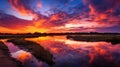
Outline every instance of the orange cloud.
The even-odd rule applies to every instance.
[[[119,4],[118,5],[117,1],[113,0],[100,0],[100,4],[95,4],[97,3],[95,2],[99,3],[98,2],[97,0],[82,0],[85,2],[85,6],[83,5],[85,8],[85,9],[80,7],[80,9],[78,9],[78,6],[80,5],[75,6],[75,8],[69,12],[71,12],[72,13],[67,12],[69,13],[63,11],[63,12],[56,9],[52,9],[56,11],[57,12],[52,11],[54,12],[48,16],[41,15],[41,14],[34,11],[38,11],[36,10],[31,8],[29,4],[29,1],[23,0],[9,0],[9,2],[15,10],[19,12],[20,14],[24,16],[26,15],[30,15],[34,17],[34,20],[31,21],[30,26],[29,24],[24,26],[24,28],[22,25],[27,22],[25,22],[22,24],[20,24],[21,26],[18,25],[18,24],[12,25],[15,27],[15,25],[16,25],[16,27],[19,27],[15,29],[19,32],[25,31],[26,32],[37,32],[35,31],[40,32],[62,32],[81,31],[83,30],[88,32],[89,31],[95,31],[95,29],[100,28],[106,27],[110,27],[120,24],[119,21],[120,21],[117,17],[113,15],[114,10]],[[37,2],[35,6],[35,7],[40,8],[44,7],[43,6],[41,2]],[[103,5],[102,6],[101,3],[103,4],[105,1],[106,4]],[[109,3],[110,6],[106,6],[107,3],[108,5]],[[10,28],[9,31],[12,31]],[[120,0],[118,0],[119,3]],[[16,21],[15,21],[16,23],[18,22]],[[81,11],[83,10],[84,12]],[[112,6],[110,5],[114,5]],[[83,21],[84,20],[86,21]]]
[[[35,27],[39,27],[43,25],[42,24],[46,22],[48,20],[44,19],[39,19],[41,20],[34,21],[34,23]]]
[[[20,5],[19,4],[19,0],[9,0],[9,2],[12,6],[12,7],[23,15],[25,15],[29,13],[31,13],[31,11],[27,10],[24,6]]]
[[[30,33],[38,32],[45,33],[43,32],[48,32],[49,29],[45,28],[40,27],[42,28],[38,27],[40,28],[33,26],[27,26],[24,28],[20,30],[24,30],[26,32],[32,32]]]
[[[23,32],[22,30],[16,29],[12,29],[4,27],[1,27],[0,25],[0,32],[7,33],[25,33],[25,31]]]
[[[31,10],[30,4],[29,6],[26,0],[8,0],[11,5],[12,5],[13,9],[14,9],[22,15],[25,16],[33,16],[35,20],[37,17],[38,19],[38,15],[32,8]]]

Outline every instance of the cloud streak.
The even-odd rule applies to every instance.
[[[43,30],[44,28],[45,32],[46,32],[50,31],[49,32],[57,30],[57,29],[61,31],[74,31],[76,29],[77,31],[81,31],[82,28],[83,30],[88,29],[85,31],[91,31],[91,29],[95,29],[92,31],[97,31],[97,29],[101,29],[105,30],[102,28],[111,28],[116,26],[120,26],[120,19],[119,21],[120,13],[120,0],[99,0],[101,1],[95,0],[67,0],[61,1],[63,0],[58,0],[53,2],[52,0],[34,0],[8,0],[9,4],[13,7],[13,9],[19,13],[24,16],[33,16],[33,20],[29,21],[32,22],[27,24],[29,25],[26,25],[28,21],[23,22],[25,21],[21,20],[17,20],[16,22],[11,22],[12,24],[20,25],[19,28],[22,27],[25,29],[30,29],[30,27],[38,30],[34,30],[34,32],[40,30],[40,29]],[[7,27],[7,23],[6,23],[2,21],[1,21],[0,25]],[[9,20],[7,18],[6,22]],[[19,24],[19,21],[22,22]],[[16,19],[18,18],[13,18]],[[87,25],[86,23],[87,21]],[[48,29],[49,27],[49,31]],[[24,24],[21,24],[22,23]]]

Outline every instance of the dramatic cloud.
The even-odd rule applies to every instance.
[[[90,14],[90,18],[91,18],[95,21],[97,21],[101,23],[104,22],[112,23],[115,24],[113,23],[118,24],[120,22],[119,18],[120,12],[118,10],[120,7],[120,0],[98,0],[100,1],[96,0],[84,0],[84,1],[89,7],[90,11],[89,16]]]
[[[29,21],[17,18],[11,15],[8,15],[4,13],[0,13],[0,26],[14,29],[14,28],[18,28],[22,26],[23,27],[27,25],[30,25],[31,23],[31,21]]]
[[[28,32],[33,32],[38,31],[38,32],[42,31],[47,32],[54,32],[58,31],[58,30],[62,32],[62,31],[66,32],[65,31],[69,32],[74,31],[82,31],[82,30],[87,32],[90,31],[97,31],[100,29],[102,30],[118,26],[120,26],[120,4],[120,0],[63,0],[58,0],[54,1],[50,0],[8,0],[9,5],[10,4],[14,11],[15,11],[21,15],[27,18],[26,16],[30,16],[34,19],[30,20],[32,21],[18,20],[18,18],[14,18],[14,20],[13,21],[9,21],[10,18],[5,18],[8,20],[0,20],[1,21],[0,25],[6,27],[13,27],[16,25],[17,25],[16,27],[22,28],[24,29],[20,29]],[[8,22],[12,23],[9,25],[7,25]],[[28,23],[28,22],[32,22],[30,23]],[[26,25],[27,23],[29,25]],[[26,30],[27,29],[29,30]],[[34,29],[36,30],[33,30]]]
[[[31,8],[31,4],[33,0],[8,0],[8,1],[16,11],[18,11],[20,14],[25,15],[32,15],[34,18],[35,20],[38,16],[38,15],[35,11],[35,10]],[[39,3],[35,5],[38,7],[40,7],[43,6]],[[36,1],[38,0],[34,0]]]

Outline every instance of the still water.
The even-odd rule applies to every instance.
[[[55,36],[49,37],[50,36],[46,37],[30,38],[25,39],[28,40],[34,41],[38,43],[53,54],[55,63],[52,67],[91,67],[91,64],[95,63],[96,64],[100,63],[100,65],[106,62],[108,64],[106,64],[107,66],[110,65],[110,64],[115,62],[116,67],[118,66],[119,67],[120,61],[120,44],[113,45],[109,42],[90,42],[76,41],[67,39],[66,36]],[[49,67],[45,62],[39,61],[30,53],[20,49],[16,46],[14,46],[14,44],[7,42],[4,41],[7,46],[8,46],[13,57],[16,58],[22,62],[23,62],[25,67]],[[102,59],[104,60],[101,60]]]

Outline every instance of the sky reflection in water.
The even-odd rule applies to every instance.
[[[83,67],[88,63],[90,63],[94,61],[94,60],[98,55],[103,56],[110,61],[112,61],[114,58],[118,63],[120,62],[120,58],[118,56],[120,56],[120,47],[119,43],[118,45],[112,45],[111,43],[103,42],[89,42],[75,41],[66,39],[66,37],[64,36],[56,36],[52,37],[47,37],[31,38],[30,38],[26,40],[30,40],[34,41],[38,43],[42,46],[48,50],[54,55],[56,64],[52,66],[55,67],[66,67],[64,66],[69,67]],[[48,67],[45,63],[39,62],[28,52],[21,50],[17,47],[10,43],[6,43],[12,53],[13,57],[14,57],[25,63],[27,65],[31,65],[28,67]],[[117,54],[117,57],[116,55]]]

